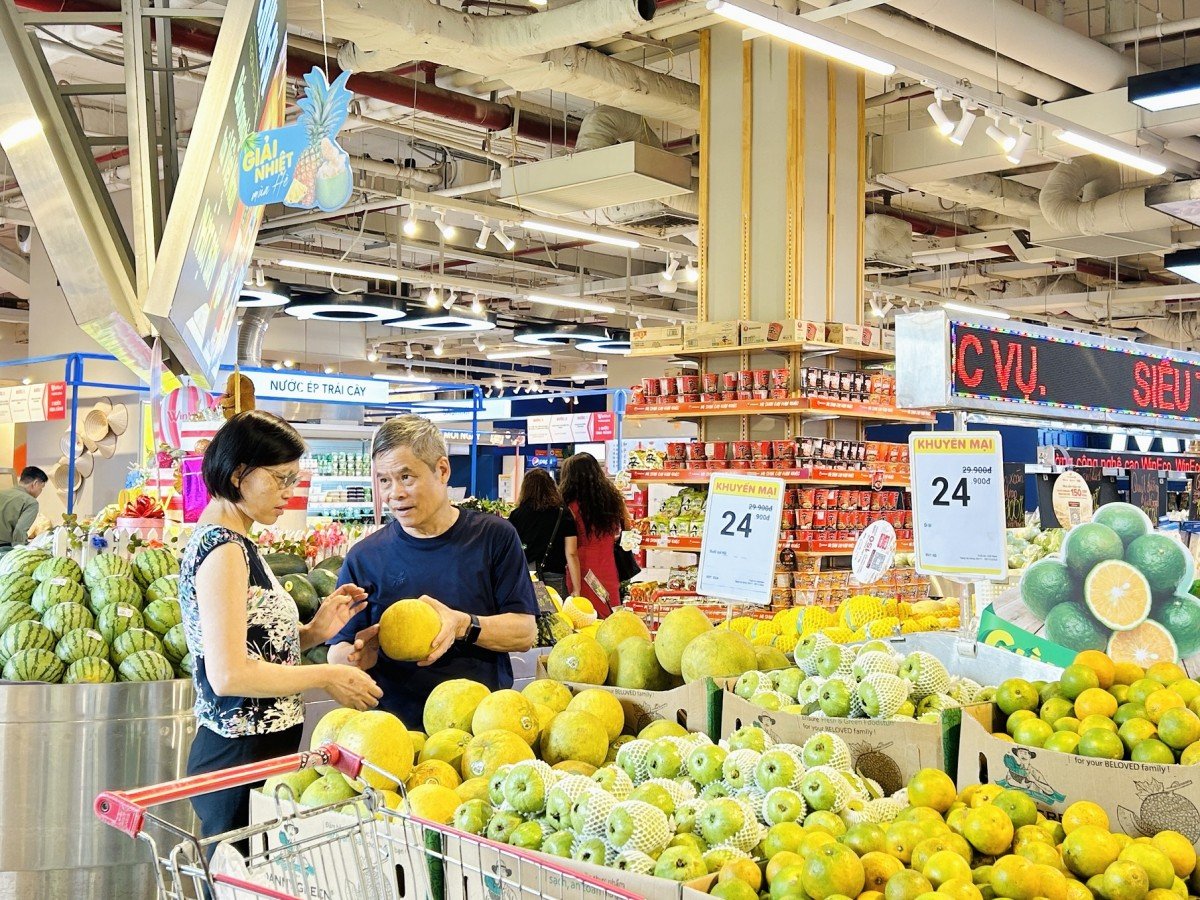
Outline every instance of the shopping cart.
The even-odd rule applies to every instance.
[[[390,809],[361,776],[364,769],[394,782],[398,780],[336,744],[314,750],[135,790],[102,792],[93,805],[101,821],[150,845],[159,900],[248,900],[253,897],[283,900],[522,900],[529,898],[569,900],[639,900],[641,896],[533,854]],[[319,807],[302,807],[284,784],[267,801],[273,804],[273,815],[249,827],[203,839],[148,811],[152,808],[211,792],[245,785],[315,766],[333,766],[363,789],[357,802],[338,801]]]

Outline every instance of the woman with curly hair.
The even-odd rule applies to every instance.
[[[573,594],[585,597],[591,602],[601,618],[607,617],[620,601],[620,584],[614,554],[614,544],[623,529],[631,526],[623,496],[594,457],[585,453],[578,453],[564,461],[560,479],[560,494],[575,518],[577,534],[577,548],[582,584],[569,584]]]

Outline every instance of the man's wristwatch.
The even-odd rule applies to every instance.
[[[469,624],[465,633],[458,641],[470,645],[476,644],[481,633],[481,624],[477,615],[471,614]]]

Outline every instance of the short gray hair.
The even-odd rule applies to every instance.
[[[436,425],[424,417],[410,414],[390,418],[378,427],[373,439],[371,453],[373,459],[401,447],[408,447],[414,455],[433,470],[441,458],[448,457],[448,450],[443,435]]]

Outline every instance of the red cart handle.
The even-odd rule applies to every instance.
[[[143,827],[146,810],[151,807],[208,793],[263,781],[270,777],[321,765],[332,765],[350,778],[357,778],[363,765],[361,757],[335,744],[326,744],[315,750],[302,752],[274,759],[193,776],[157,785],[126,791],[105,791],[99,794],[94,803],[94,811],[101,821],[135,838]]]

